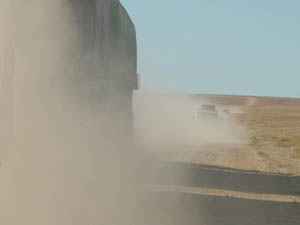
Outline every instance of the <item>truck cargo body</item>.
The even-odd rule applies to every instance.
[[[75,51],[74,58],[77,73],[76,77],[80,83],[92,83],[96,84],[96,91],[90,97],[94,97],[98,101],[102,108],[116,124],[121,126],[116,130],[125,129],[131,129],[133,121],[132,104],[132,98],[133,90],[138,89],[137,64],[137,48],[135,27],[133,23],[125,9],[118,0],[68,0],[72,10],[72,17],[78,35],[78,49]]]
[[[137,67],[137,48],[135,27],[127,12],[118,0],[58,0],[54,3],[48,2],[42,3],[32,0],[27,2],[16,2],[12,6],[16,23],[12,25],[12,30],[16,30],[19,35],[12,36],[13,44],[11,49],[16,48],[17,61],[16,76],[17,84],[11,84],[2,80],[1,97],[1,108],[6,110],[1,116],[4,120],[8,120],[6,111],[13,115],[12,108],[3,104],[10,101],[12,106],[14,101],[11,93],[16,91],[16,117],[9,120],[18,120],[13,124],[18,124],[18,130],[22,134],[22,127],[28,126],[22,124],[34,117],[35,124],[47,122],[37,121],[35,114],[40,113],[40,118],[54,117],[46,108],[57,109],[60,113],[64,107],[66,115],[72,114],[74,125],[78,130],[82,130],[82,123],[86,127],[92,125],[94,129],[99,123],[93,122],[101,119],[99,136],[111,131],[109,135],[120,131],[119,136],[130,133],[133,125],[132,99],[133,91],[138,88]],[[75,103],[80,107],[81,113],[77,112],[77,108],[62,99],[57,93],[66,93],[79,101]],[[60,114],[55,116],[60,119],[60,127],[71,117]],[[65,36],[70,37],[70,33],[74,36],[68,40],[72,44],[65,46]],[[12,81],[11,73],[6,72],[4,77],[11,77]],[[50,107],[49,95],[54,99]],[[8,62],[15,60],[7,56]],[[89,112],[82,116],[82,111]],[[71,88],[60,92],[61,87],[62,89]],[[27,16],[20,17],[21,13]],[[53,75],[57,78],[54,82]],[[61,21],[55,17],[63,19]],[[96,114],[100,114],[97,119]],[[48,127],[42,125],[38,127]],[[40,13],[39,17],[35,15]],[[73,46],[70,50],[69,46]]]
[[[83,72],[78,74],[82,80],[95,78],[100,79],[107,92],[114,92],[117,90],[127,91],[131,92],[132,90],[137,89],[137,51],[135,27],[123,6],[122,6],[118,0],[69,0],[70,4],[72,8],[75,27],[77,31],[79,46],[75,57],[77,61],[78,69]]]

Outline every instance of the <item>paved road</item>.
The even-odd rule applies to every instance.
[[[256,193],[276,194],[287,195],[300,195],[300,177],[297,177],[285,174],[266,173],[250,170],[243,170],[223,167],[204,165],[184,163],[163,163],[155,165],[156,169],[151,172],[155,172],[151,177],[152,181],[150,182],[157,184],[184,185],[183,186],[201,187],[230,190],[236,191]]]
[[[147,192],[140,204],[144,210],[147,224],[174,225],[265,225],[300,225],[300,178],[282,174],[273,174],[263,173],[256,171],[238,170],[230,168],[219,167],[203,165],[198,165],[178,163],[158,163],[152,167],[144,182],[153,190]]]

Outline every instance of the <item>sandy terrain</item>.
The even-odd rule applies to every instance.
[[[150,191],[145,208],[152,224],[163,221],[164,224],[218,224],[222,225],[243,224],[271,225],[300,224],[300,123],[300,99],[235,96],[201,95],[165,95],[161,96],[142,97],[142,102],[148,107],[144,117],[137,116],[137,123],[142,122],[147,134],[153,149],[159,149],[154,155],[161,163],[148,166],[150,172],[142,175],[145,180],[145,190]],[[220,121],[205,122],[189,117],[192,113],[186,109],[208,103],[216,105],[220,115]],[[229,115],[222,113],[224,109],[229,109]],[[140,168],[145,168],[145,164]]]
[[[218,109],[229,109],[230,113],[230,118],[246,129],[247,136],[244,144],[240,145],[232,144],[215,144],[211,143],[205,146],[199,146],[187,147],[183,150],[181,149],[165,155],[165,157],[172,160],[179,161],[221,166],[233,168],[270,172],[300,175],[300,99],[261,97],[233,96],[211,95],[192,95],[190,96],[194,101],[206,99],[217,105]]]

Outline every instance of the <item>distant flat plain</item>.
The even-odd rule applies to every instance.
[[[232,168],[254,170],[268,172],[281,173],[295,175],[300,175],[300,99],[292,98],[263,97],[243,96],[219,95],[209,95],[196,94],[188,96],[195,101],[205,99],[219,107],[229,109],[229,116],[233,119],[240,125],[246,128],[248,135],[246,146],[215,146],[212,151],[210,148],[199,151],[196,149],[186,149],[184,153],[179,153],[175,160],[212,165],[223,166]]]

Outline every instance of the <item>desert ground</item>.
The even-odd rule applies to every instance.
[[[246,138],[244,135],[244,144],[240,145],[232,144],[227,144],[211,143],[205,146],[201,146],[186,147],[183,151],[182,149],[168,154],[164,157],[177,161],[188,162],[233,168],[237,169],[254,170],[264,172],[289,174],[294,175],[300,175],[300,99],[267,97],[233,96],[227,95],[190,95],[189,98],[193,99],[193,101],[201,103],[205,99],[216,106],[218,110],[229,109],[229,117],[246,130]]]
[[[249,169],[262,171],[266,172],[283,173],[296,175],[300,175],[300,99],[265,97],[248,97],[226,96],[207,96],[219,105],[224,105],[233,110],[232,116],[249,131],[249,140],[247,145],[244,149],[238,148],[231,148],[229,153],[229,157],[223,162],[225,166],[242,169]]]
[[[194,118],[186,120],[179,115],[170,118],[166,116],[158,120],[161,125],[159,129],[155,130],[159,137],[164,137],[165,133],[171,134],[174,145],[167,143],[160,145],[160,150],[153,153],[160,163],[150,166],[147,175],[143,174],[145,186],[148,194],[141,206],[146,208],[146,214],[149,218],[150,224],[173,224],[233,225],[237,224],[254,225],[300,225],[300,99],[264,97],[212,95],[191,95],[185,96],[175,95],[159,96],[167,100],[162,104],[155,105],[158,100],[149,102],[155,110],[150,108],[149,119],[151,125],[155,123],[155,116],[151,117],[157,110],[161,114],[166,111],[171,114],[186,113],[186,111],[180,109],[204,103],[214,104],[219,112],[222,119],[217,125],[213,124],[198,123]],[[180,135],[189,137],[196,132],[196,139],[209,134],[210,139],[204,139],[198,143],[193,139],[180,138]],[[190,122],[204,128],[199,130],[192,126],[185,127],[184,124]],[[182,103],[167,105],[168,110],[164,110],[166,102],[181,102]],[[164,126],[172,126],[171,130],[163,133]],[[224,116],[222,113],[224,109],[229,110],[229,114]],[[160,140],[151,134],[151,141]],[[185,101],[189,101],[189,104],[181,104]],[[147,98],[143,98],[143,102],[147,102]],[[180,127],[179,132],[176,131],[176,127]],[[193,130],[190,134],[187,130]]]

